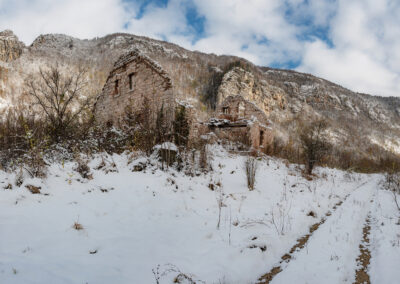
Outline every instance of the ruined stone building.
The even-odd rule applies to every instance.
[[[144,109],[143,107],[149,108],[153,116],[150,120],[155,123],[157,113],[163,108],[167,120],[174,120],[175,100],[173,93],[171,80],[165,71],[155,62],[134,49],[118,59],[109,75],[101,93],[98,97],[95,107],[95,117],[97,122],[101,124],[107,124],[120,126],[126,116],[127,111],[134,113]],[[209,120],[206,124],[207,129],[199,130],[203,124],[197,121],[194,109],[188,107],[187,112],[190,128],[190,138],[196,140],[200,134],[206,131],[213,131],[218,137],[242,142],[251,146],[256,149],[263,149],[271,142],[272,136],[266,115],[259,107],[239,94],[224,94],[223,99],[219,101],[217,108],[217,117]]]
[[[232,95],[225,98],[217,107],[217,118],[210,119],[208,124],[210,129],[216,133],[218,137],[234,140],[247,144],[256,149],[264,149],[271,144],[273,138],[271,128],[268,124],[268,120],[264,112],[252,103],[246,100],[240,95]]]
[[[132,50],[118,59],[109,75],[101,93],[98,97],[95,106],[95,118],[98,123],[103,124],[120,125],[128,111],[133,113],[143,109],[143,107],[150,108],[150,113],[154,116],[150,119],[155,123],[157,113],[163,108],[167,120],[172,120],[174,115],[174,99],[171,80],[164,70],[155,62],[146,56],[141,54],[136,50]]]

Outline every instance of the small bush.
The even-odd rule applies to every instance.
[[[93,176],[91,174],[90,172],[90,168],[88,165],[88,164],[87,160],[82,159],[78,153],[75,158],[76,162],[76,165],[74,169],[76,171],[80,174],[82,178],[89,179]]]
[[[398,196],[400,193],[400,172],[389,172],[391,173],[387,173],[384,181],[383,184],[384,189],[391,191],[393,194],[393,198],[398,210],[400,211],[400,201],[398,200]]]

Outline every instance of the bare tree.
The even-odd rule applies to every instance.
[[[324,120],[316,120],[306,125],[302,122],[298,130],[304,153],[306,161],[306,168],[307,174],[311,174],[315,164],[319,163],[330,148],[330,144],[326,140],[324,137],[324,133],[328,126],[327,122]]]
[[[51,135],[55,142],[59,142],[62,137],[66,135],[66,131],[78,120],[80,116],[85,110],[89,110],[90,104],[90,97],[83,93],[87,85],[86,78],[86,69],[80,67],[76,72],[62,73],[59,67],[51,67],[48,69],[40,69],[39,73],[34,75],[27,81],[26,86],[27,92],[34,100],[34,104],[38,106],[43,113],[46,122],[50,130]]]

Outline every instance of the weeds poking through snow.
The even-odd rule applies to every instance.
[[[83,159],[80,155],[81,154],[76,154],[75,157],[76,165],[74,168],[74,170],[78,172],[81,176],[83,178],[88,179],[92,179],[93,177],[91,173],[90,172],[90,168],[88,165],[88,160]]]
[[[19,187],[23,184],[24,180],[24,177],[22,167],[21,167],[15,178],[15,184],[18,188]]]
[[[387,173],[385,177],[385,179],[383,183],[383,187],[387,190],[391,191],[393,195],[393,200],[396,206],[400,213],[400,202],[398,199],[397,195],[400,194],[400,173],[396,172],[391,172],[393,173]]]
[[[220,184],[216,190],[218,195],[217,194],[216,200],[217,198],[218,210],[218,218],[217,227],[218,231],[220,227],[221,215],[222,207],[226,207],[226,206],[223,201],[224,201],[225,197],[225,195],[223,191],[222,185],[219,183]]]
[[[258,166],[257,160],[253,157],[250,157],[250,156],[246,159],[245,164],[245,169],[247,181],[248,188],[250,191],[254,189],[255,182],[256,178],[256,174]]]
[[[160,280],[167,275],[173,273],[178,275],[173,278],[173,283],[178,283],[197,284],[203,283],[205,284],[205,282],[201,280],[195,279],[193,275],[187,274],[182,272],[179,268],[172,264],[165,264],[163,269],[161,269],[161,265],[157,265],[157,267],[152,269],[152,272],[155,278],[156,284],[160,284]]]
[[[284,185],[284,189],[279,203],[277,203],[277,207],[271,208],[270,215],[271,215],[270,219],[270,223],[272,224],[276,231],[278,235],[284,235],[287,230],[287,229],[291,227],[290,212],[292,204],[292,198],[289,200],[287,197],[287,184],[285,180]]]
[[[79,231],[84,229],[84,228],[82,224],[81,225],[78,221],[74,223],[72,227],[76,230]]]

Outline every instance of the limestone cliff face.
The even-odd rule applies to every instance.
[[[59,34],[40,35],[29,47],[25,47],[11,31],[0,32],[0,114],[8,108],[23,103],[29,107],[30,103],[24,91],[24,86],[27,76],[37,73],[40,68],[57,65],[65,71],[73,72],[83,65],[88,69],[88,95],[96,95],[100,93],[114,64],[119,57],[134,48],[158,63],[171,79],[173,94],[179,102],[191,106],[197,117],[205,120],[214,113],[206,107],[221,102],[229,96],[239,95],[265,113],[274,126],[288,137],[295,136],[295,122],[297,117],[322,117],[330,120],[332,124],[332,142],[350,145],[356,148],[368,148],[370,144],[387,145],[394,145],[400,154],[400,98],[385,98],[356,93],[321,78],[291,70],[284,70],[257,66],[241,58],[231,56],[208,54],[187,50],[174,44],[129,34],[112,34],[104,37],[84,40]]]
[[[8,62],[12,61],[20,57],[22,53],[25,46],[14,34],[13,32],[9,30],[5,30],[5,31],[0,32],[0,61],[7,62]]]
[[[273,110],[284,110],[286,107],[286,102],[284,92],[282,89],[269,85],[265,80],[259,80],[251,73],[239,67],[235,67],[224,75],[222,82],[218,90],[217,103],[221,104],[224,100],[230,96],[235,96],[240,95],[246,100],[253,103],[269,117]]]

